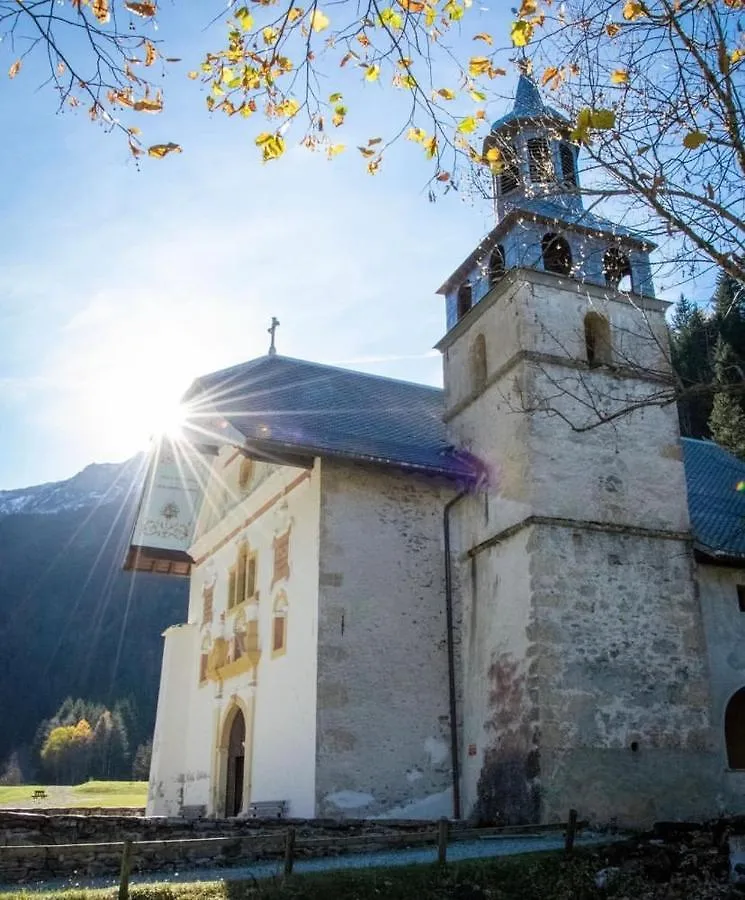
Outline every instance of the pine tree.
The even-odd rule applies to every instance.
[[[730,346],[720,337],[715,350],[714,359],[714,366],[716,382],[720,389],[715,395],[711,414],[708,423],[711,434],[715,441],[738,457],[745,459],[745,414],[737,395],[731,388],[742,383],[741,369],[737,364]]]

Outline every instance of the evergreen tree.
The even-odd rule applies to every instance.
[[[152,740],[139,745],[135,754],[132,769],[132,778],[135,780],[148,780],[150,769],[152,753]]]
[[[700,389],[712,383],[714,375],[712,361],[712,334],[710,324],[699,306],[681,295],[673,316],[670,340],[672,365],[682,397],[678,405],[681,433],[686,436],[699,437],[708,436],[708,421],[711,411],[712,400],[710,395]],[[689,397],[685,393],[695,391]]]
[[[728,343],[721,336],[717,343],[714,356],[714,366],[716,383],[721,389],[715,394],[711,413],[708,424],[710,432],[715,441],[738,457],[745,459],[745,415],[739,397],[743,392],[732,391],[732,387],[742,383],[742,372]]]

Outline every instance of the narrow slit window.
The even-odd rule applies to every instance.
[[[550,180],[552,176],[552,171],[549,142],[544,138],[533,138],[528,140],[527,144],[530,178],[533,183],[544,183]]]
[[[572,147],[564,142],[559,145],[559,154],[561,167],[562,179],[563,184],[568,187],[573,187],[577,185],[576,167],[576,160],[575,153]]]
[[[492,252],[489,263],[489,283],[491,287],[505,275],[505,260],[504,249],[501,245],[497,245]]]
[[[608,320],[603,316],[595,312],[588,312],[584,320],[584,328],[587,362],[590,367],[596,367],[604,365],[610,365],[612,361],[610,327]]]
[[[470,282],[465,282],[459,286],[457,298],[458,314],[459,320],[465,316],[471,308],[472,304],[472,288]]]
[[[483,334],[478,334],[474,340],[470,353],[471,360],[471,372],[472,390],[479,391],[483,389],[486,383],[487,375],[487,363],[485,339]]]
[[[729,769],[745,769],[745,688],[741,688],[732,697],[727,706],[725,714],[725,739]]]

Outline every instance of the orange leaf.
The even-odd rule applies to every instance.
[[[21,68],[22,64],[21,60],[16,60],[12,65],[9,70],[8,74],[11,79],[15,78]]]
[[[172,152],[182,152],[180,145],[170,142],[163,144],[156,144],[148,148],[148,155],[157,158],[162,158]]]
[[[136,0],[125,0],[124,7],[137,16],[147,18],[152,17],[156,14],[157,8],[155,3],[144,0],[144,2],[136,2]]]

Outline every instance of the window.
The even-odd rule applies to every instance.
[[[572,260],[571,251],[568,242],[560,236],[553,233],[547,233],[542,240],[542,254],[544,270],[563,275],[569,275],[572,265]]]
[[[611,349],[610,326],[608,320],[603,316],[595,312],[588,312],[584,320],[584,327],[587,362],[592,367],[611,364],[612,360]]]
[[[272,586],[280,580],[288,578],[290,574],[289,561],[289,548],[290,528],[284,534],[274,538],[274,568],[272,582]]]
[[[570,187],[577,185],[577,180],[575,164],[575,153],[572,147],[565,143],[560,143],[559,148],[559,155],[561,167],[562,181],[565,186]]]
[[[253,601],[257,599],[257,554],[250,552],[248,544],[243,542],[238,549],[236,565],[229,570],[228,599],[228,611],[242,603],[248,601]]]
[[[544,183],[552,179],[552,170],[549,142],[544,138],[532,138],[527,141],[529,168],[530,178],[532,182],[539,183]]]
[[[206,652],[202,652],[200,656],[199,675],[199,683],[202,684],[207,681],[208,673],[208,655]]]
[[[725,738],[727,753],[728,765],[730,769],[745,769],[745,688],[742,688],[732,696],[727,706],[725,714]]]
[[[745,612],[745,585],[738,585],[736,586],[739,608],[741,612]]]
[[[505,260],[504,249],[502,245],[497,245],[490,256],[489,267],[489,285],[492,286],[504,276],[505,272]]]
[[[514,147],[508,146],[502,149],[502,156],[503,168],[498,181],[500,195],[507,195],[517,188],[520,180],[519,166],[518,166]]]
[[[239,487],[241,491],[248,491],[254,472],[254,461],[245,457],[241,460],[239,472]]]
[[[478,334],[474,340],[470,352],[471,382],[473,391],[480,391],[485,386],[487,375],[487,364],[485,339],[483,334]]]
[[[213,611],[214,589],[213,587],[205,587],[203,591],[203,602],[202,619],[203,623],[210,623],[213,619]]]
[[[275,599],[273,607],[272,628],[272,658],[276,657],[285,653],[287,645],[287,623],[288,605],[287,598],[284,592],[280,592]]]
[[[630,291],[632,286],[631,281],[631,268],[629,260],[627,256],[617,248],[609,248],[604,255],[603,264],[606,285],[620,291]]]
[[[460,320],[471,309],[472,303],[472,290],[470,282],[465,282],[460,285],[457,296],[457,305],[458,319]]]

